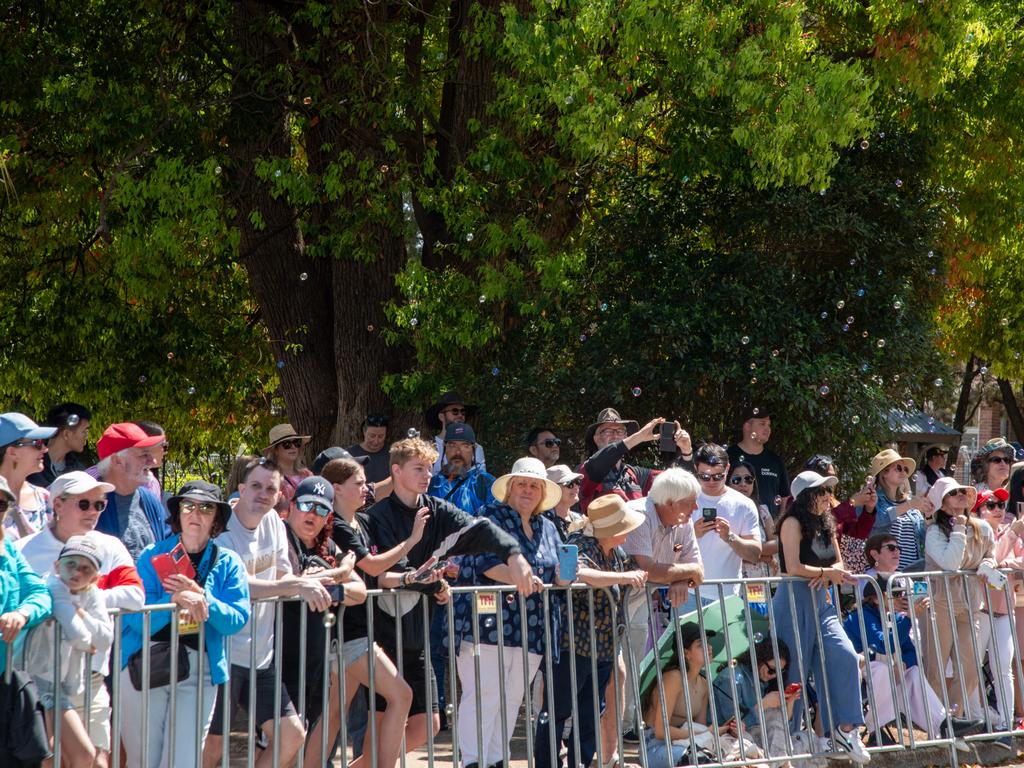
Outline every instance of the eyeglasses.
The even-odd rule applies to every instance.
[[[716,482],[720,481],[725,478],[725,473],[720,472],[712,474],[708,473],[698,473],[699,480],[706,482],[712,481]]]
[[[318,502],[312,501],[302,501],[296,503],[296,507],[300,512],[307,513],[312,511],[321,517],[326,517],[331,511],[331,509]]]
[[[766,672],[768,676],[773,678],[777,676],[778,673],[774,665],[770,665],[767,663],[765,663]]]
[[[100,512],[104,511],[107,505],[107,501],[106,499],[95,501],[91,501],[84,499],[79,499],[76,505],[82,512],[87,511],[91,508],[95,509],[95,511]]]
[[[752,475],[733,475],[729,481],[731,485],[737,486],[742,484],[749,485],[753,485],[754,479]]]
[[[373,427],[386,427],[389,423],[389,419],[385,416],[381,414],[371,414],[366,417],[365,422],[366,426]]]
[[[535,445],[543,445],[548,448],[551,448],[556,446],[560,446],[562,441],[558,438],[551,438],[535,443]]]
[[[302,442],[298,439],[287,439],[279,442],[277,445],[286,449],[295,448],[301,447]]]
[[[984,502],[984,506],[989,510],[1000,509],[1005,509],[1006,505],[1006,501],[994,500],[991,499]]]
[[[597,430],[595,434],[602,436],[624,436],[628,433],[626,427],[608,427]]]
[[[988,463],[1001,463],[1010,464],[1013,462],[1009,458],[1002,456],[990,456],[987,460]]]
[[[179,511],[183,514],[190,514],[198,512],[204,515],[211,515],[215,513],[217,509],[217,504],[210,502],[198,502],[186,500],[179,501]]]
[[[882,545],[880,549],[885,550],[891,552],[901,552],[900,548],[898,544],[891,542],[889,542]]]
[[[898,472],[905,474],[909,474],[909,469],[906,465],[894,464],[894,469]]]
[[[954,489],[946,494],[945,495],[945,499],[953,496],[960,495],[966,496],[968,492],[968,489],[963,487]]]
[[[467,408],[459,406],[455,406],[454,407],[446,408],[443,412],[454,416],[461,415],[465,415],[467,412]]]
[[[8,500],[5,498],[0,500],[0,517],[7,512],[10,504]]]
[[[17,441],[12,445],[15,447],[31,447],[35,449],[41,449],[45,447],[46,441],[42,439],[26,439]]]
[[[562,484],[563,487],[569,488],[573,488],[580,487],[582,482],[580,479],[575,479],[568,482]]]

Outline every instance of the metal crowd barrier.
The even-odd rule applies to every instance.
[[[552,618],[556,613],[563,617],[564,637],[553,637],[550,632],[543,631],[544,654],[536,674],[547,680],[554,680],[554,652],[560,644],[568,647],[571,684],[575,691],[580,670],[576,664],[575,641],[579,632],[586,633],[593,650],[597,632],[593,619],[596,596],[604,592],[612,605],[613,657],[623,659],[626,669],[625,681],[621,679],[617,662],[612,665],[612,695],[606,702],[605,718],[610,719],[616,736],[613,745],[602,744],[601,716],[595,711],[581,712],[573,696],[568,738],[576,755],[580,752],[580,725],[582,717],[593,717],[596,737],[596,765],[605,767],[613,753],[626,757],[623,733],[633,723],[625,723],[618,692],[624,684],[630,687],[636,712],[635,719],[640,737],[636,759],[645,768],[650,765],[645,729],[654,727],[654,723],[646,723],[637,659],[644,660],[646,649],[632,649],[629,631],[624,631],[630,622],[646,624],[649,645],[653,642],[654,696],[666,751],[672,755],[670,712],[677,703],[666,701],[663,669],[659,661],[663,640],[681,661],[683,647],[682,626],[687,620],[696,623],[704,640],[704,667],[710,703],[708,729],[711,745],[701,747],[693,736],[699,719],[692,716],[694,692],[686,682],[685,664],[680,661],[680,673],[683,678],[682,693],[687,713],[684,724],[690,736],[682,765],[688,757],[693,765],[713,759],[723,768],[759,763],[778,765],[789,761],[828,756],[816,738],[800,737],[799,741],[811,749],[797,748],[799,730],[784,726],[780,735],[784,746],[779,754],[779,739],[773,738],[770,729],[779,727],[779,718],[763,706],[765,687],[758,678],[758,665],[754,647],[759,639],[770,639],[775,669],[781,669],[779,630],[786,631],[779,623],[771,594],[786,582],[805,583],[802,579],[786,577],[708,581],[702,586],[701,595],[714,594],[713,601],[691,614],[681,615],[676,608],[656,607],[661,601],[658,585],[647,585],[639,616],[630,617],[615,600],[616,588],[594,589],[578,584],[568,587],[546,586],[537,598],[526,598],[507,586],[452,587],[447,605],[434,607],[442,613],[449,639],[455,635],[454,604],[455,596],[491,593],[499,609],[502,601],[518,602],[520,621],[525,621],[528,599],[541,600],[544,627],[550,627]],[[866,651],[869,645],[863,610],[862,586],[869,584],[892,601],[895,591],[902,590],[908,601],[912,636],[918,640],[918,680],[927,686],[926,665],[940,663],[926,657],[926,648],[936,648],[943,635],[950,638],[954,679],[969,696],[964,702],[952,701],[944,662],[938,675],[939,685],[934,691],[943,708],[942,718],[948,723],[955,714],[975,714],[985,720],[985,732],[966,737],[967,742],[984,741],[1007,735],[1024,735],[1024,731],[1014,730],[1012,684],[1009,701],[1004,694],[999,696],[1000,716],[1007,726],[1000,731],[984,698],[984,669],[989,637],[996,637],[996,621],[1008,621],[1013,656],[1011,669],[1018,679],[1024,679],[1020,645],[1017,638],[1012,581],[1001,587],[1009,609],[1005,617],[992,614],[992,588],[982,586],[979,592],[971,592],[971,584],[982,578],[973,572],[936,572],[901,573],[880,584],[873,576],[858,576],[861,585],[851,589],[831,588],[831,597],[837,609],[842,601],[859,616],[860,645]],[[496,623],[498,668],[496,678],[493,670],[482,668],[480,654],[481,643],[478,601],[474,598],[471,610],[473,629],[463,642],[469,643],[472,653],[476,712],[480,712],[486,695],[497,695],[502,748],[501,762],[508,767],[515,760],[525,760],[528,767],[535,763],[535,728],[547,728],[550,766],[560,765],[559,749],[565,733],[556,733],[555,694],[552,685],[545,685],[541,711],[535,712],[531,694],[530,655],[525,643],[520,646],[506,645],[502,610],[496,610],[493,617]],[[940,746],[948,750],[950,764],[958,765],[961,740],[951,734],[931,733],[928,724],[934,723],[929,696],[923,697],[925,729],[910,721],[914,706],[906,684],[907,672],[894,635],[892,616],[883,609],[885,674],[873,675],[870,661],[862,660],[861,675],[865,711],[870,714],[878,711],[884,703],[896,714],[895,721],[881,724],[876,717],[870,731],[876,738],[871,753]],[[298,669],[306,670],[310,654],[321,654],[325,660],[321,680],[321,718],[325,724],[320,733],[319,751],[323,766],[336,755],[343,768],[350,762],[348,749],[349,725],[345,705],[347,697],[343,660],[344,635],[342,622],[329,613],[322,648],[308,648],[308,621],[323,621],[324,614],[312,614],[302,609],[300,613]],[[427,702],[434,700],[435,686],[430,650],[430,595],[419,595],[413,608],[403,618],[397,609],[392,617],[376,610],[381,602],[398,603],[395,590],[369,590],[367,600],[369,653],[368,658],[368,705],[366,756],[372,768],[378,768],[378,733],[374,652],[374,639],[385,627],[377,622],[392,622],[396,655],[393,661],[401,678],[404,671],[404,646],[413,643],[422,647],[427,683]],[[749,664],[756,681],[756,724],[752,729],[742,726],[733,756],[728,755],[723,747],[714,682],[722,662],[735,659]],[[812,668],[798,644],[789,650],[790,675],[778,674],[766,692],[777,692],[781,703],[785,701],[783,678],[802,682],[803,688],[797,704],[807,733],[814,733],[814,723],[827,711],[831,723],[837,695],[850,696],[850,691],[835,692],[829,685],[829,671],[824,663],[817,669]],[[448,653],[447,668],[436,672],[445,676],[449,705],[446,711],[451,731],[452,765],[460,765],[460,732],[467,728],[472,729],[480,759],[484,759],[486,739],[493,734],[485,733],[481,718],[469,723],[461,722],[457,694],[470,681],[460,680],[454,654]],[[124,613],[113,611],[115,630],[110,662],[111,744],[110,766],[119,768],[123,763],[120,745],[123,731],[123,694],[120,671],[120,662]],[[520,658],[523,690],[522,713],[515,719],[516,727],[525,729],[525,754],[512,754],[509,746],[512,736],[507,727],[508,705],[504,693],[510,681],[506,679],[505,660],[510,653]],[[176,686],[172,684],[169,691],[168,715],[164,728],[164,748],[168,765],[202,765],[203,739],[195,737],[193,753],[187,756],[174,754],[175,730],[187,726],[175,721]],[[282,654],[284,605],[299,598],[274,598],[273,603],[275,673],[273,695],[275,712],[279,710],[284,692]],[[245,739],[245,765],[253,767],[257,758],[256,685],[249,685]],[[976,611],[971,600],[967,605],[967,624],[975,630],[959,635],[955,629],[959,617],[963,626],[963,607],[946,600],[933,599],[944,594],[975,594],[983,598],[981,610]],[[55,714],[61,710],[61,628],[50,619],[53,629]],[[151,739],[158,737],[149,729],[150,690],[147,683],[141,693],[141,754],[147,755]],[[230,705],[223,708],[221,765],[239,764],[237,758],[232,764]],[[149,636],[153,613],[170,612],[176,617],[178,609],[172,604],[146,606],[141,612],[144,636]],[[194,721],[188,724],[195,735],[207,727],[202,721],[207,704],[205,686],[200,685]],[[1002,658],[998,643],[993,643],[993,652],[987,661],[998,687],[1001,683],[997,676],[1005,671],[1010,660]],[[272,764],[276,767],[284,764],[280,751],[281,719],[275,716],[271,736]],[[176,620],[171,620],[171,680],[176,679],[178,645],[181,641]],[[305,675],[300,675],[294,706],[303,721],[308,683]],[[246,630],[250,635],[249,668],[255,668],[257,660],[257,629],[255,615]],[[574,621],[564,621],[583,600],[591,617],[586,627],[575,626]],[[425,758],[431,767],[435,762],[437,750],[436,737],[428,719]],[[95,691],[90,674],[85,674],[84,723],[88,729],[88,715]],[[54,718],[54,765],[61,765],[61,716]],[[799,634],[796,617],[805,607],[798,607],[794,591],[788,590],[788,607],[793,623],[792,634]],[[816,601],[808,604],[812,613],[818,647],[824,644],[821,620]],[[142,678],[148,683],[151,666],[151,647],[147,642],[142,650]],[[593,701],[599,700],[597,661],[591,653],[590,671]],[[198,667],[192,673],[205,680],[208,664],[205,653],[197,653]],[[8,644],[5,680],[15,666],[22,666]],[[734,674],[728,674],[729,695],[735,704],[740,698]],[[335,689],[336,702],[330,701],[332,668],[338,669],[338,684]],[[422,637],[410,631],[409,617],[418,614]],[[924,597],[931,599],[931,605],[919,616],[914,606]],[[330,717],[332,702],[341,714],[335,733]],[[882,745],[883,730],[893,728],[896,734],[889,745]],[[406,767],[405,733],[402,733],[399,765]],[[709,623],[721,632],[709,643],[705,635]],[[198,648],[205,649],[205,626],[199,624]],[[969,694],[971,671],[977,676],[978,686],[974,695]],[[230,695],[231,678],[221,686],[225,696]],[[521,637],[538,629],[520,625]],[[304,750],[300,750],[294,764],[304,765]],[[782,725],[791,726],[790,718],[781,716]],[[736,711],[736,722],[742,725],[743,715]],[[228,667],[231,671],[230,647],[228,643]],[[91,671],[92,659],[87,657],[86,664]],[[915,732],[924,730],[925,738]],[[730,629],[738,630],[736,637]]]

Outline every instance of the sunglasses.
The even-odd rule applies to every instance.
[[[563,487],[572,488],[580,487],[582,482],[580,479],[575,479],[563,484],[562,483]]]
[[[552,438],[550,439],[546,439],[534,444],[537,445],[543,445],[548,448],[551,448],[556,446],[560,446],[562,441],[558,438]]]
[[[894,467],[896,471],[905,474],[909,474],[909,470],[908,466],[896,464]]]
[[[106,499],[91,502],[85,499],[80,499],[76,505],[83,512],[87,511],[91,508],[98,512],[103,512],[108,504]]]
[[[988,500],[983,504],[989,510],[1002,509],[1006,509],[1006,502],[998,500]]]
[[[766,663],[765,666],[767,675],[773,678],[777,676],[778,672],[774,665],[770,665]]]
[[[388,426],[389,420],[386,416],[379,414],[374,414],[366,417],[365,424],[371,427],[383,427]]]
[[[446,411],[443,412],[452,415],[466,415],[467,411],[466,407],[451,407],[444,410]]]
[[[706,482],[712,481],[716,482],[720,481],[725,478],[725,473],[720,472],[712,474],[708,473],[698,473],[699,480]]]
[[[313,511],[320,517],[326,517],[332,510],[321,503],[313,501],[296,502],[296,507],[300,512],[307,513]]]
[[[999,463],[1012,464],[1011,459],[1001,456],[990,456],[987,460],[988,463]]]
[[[945,499],[953,496],[960,495],[966,496],[968,492],[968,488],[957,488],[945,494]]]
[[[749,485],[753,485],[754,479],[752,475],[733,475],[729,481],[731,485],[737,486],[742,484]]]
[[[901,552],[900,548],[898,544],[891,542],[889,542],[882,545],[880,549],[885,550],[891,552]]]
[[[8,500],[5,498],[0,500],[0,517],[8,511],[10,504]]]
[[[279,442],[277,445],[286,449],[295,448],[300,448],[303,442],[299,439],[287,439]]]
[[[42,449],[46,444],[43,439],[26,439],[17,441],[12,445],[15,447],[31,447],[35,449]]]
[[[182,514],[189,514],[197,512],[206,515],[211,515],[215,513],[217,509],[217,504],[210,502],[198,502],[186,500],[179,501],[179,509]]]

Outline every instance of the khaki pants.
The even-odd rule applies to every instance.
[[[979,684],[974,645],[977,641],[983,650],[987,641],[987,632],[984,644],[979,634],[980,625],[966,605],[953,603],[952,610],[954,622],[950,623],[950,611],[945,602],[935,601],[929,610],[934,614],[937,627],[937,639],[930,626],[924,631],[925,661],[925,672],[928,683],[938,696],[942,698],[943,682],[947,684],[948,702],[951,707],[956,705],[961,717],[980,717],[981,713],[976,694]],[[952,676],[946,680],[946,668],[951,662]],[[955,655],[954,634],[959,648],[959,656]]]

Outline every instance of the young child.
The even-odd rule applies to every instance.
[[[84,725],[74,709],[71,698],[82,693],[90,654],[107,652],[113,640],[113,623],[108,613],[103,593],[96,585],[100,577],[101,551],[88,534],[69,537],[54,565],[54,572],[46,581],[53,599],[53,615],[60,627],[60,696],[53,678],[54,624],[48,623],[37,629],[26,651],[26,666],[34,678],[46,713],[48,729],[53,733],[53,713],[59,697],[62,720],[61,748],[71,764],[90,765],[95,758],[95,751]]]

